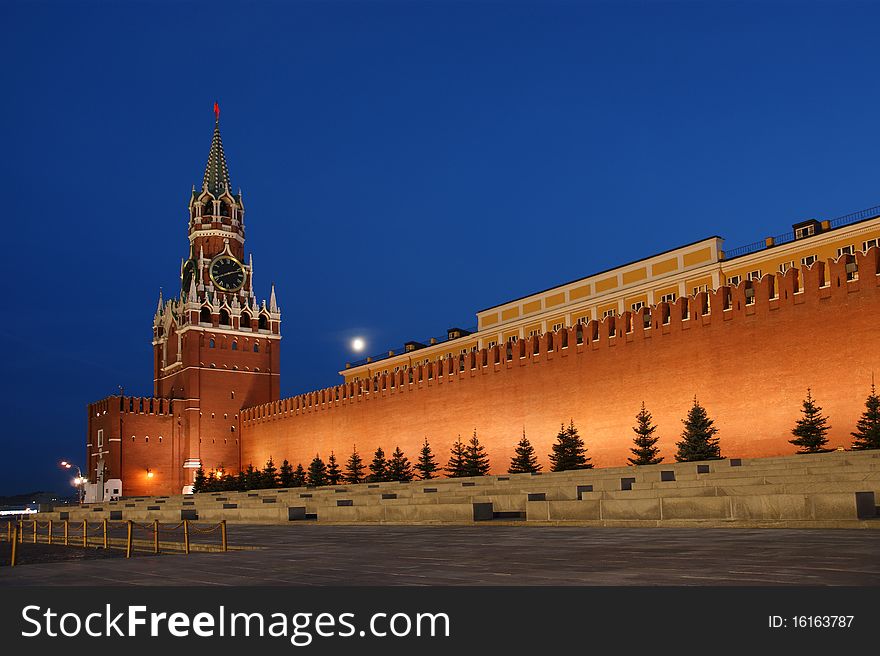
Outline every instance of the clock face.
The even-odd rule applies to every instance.
[[[211,279],[218,288],[225,291],[235,291],[241,288],[244,283],[245,277],[245,272],[242,264],[230,256],[226,255],[221,255],[214,259],[210,264],[209,271]]]
[[[184,264],[181,276],[181,286],[184,293],[188,293],[195,271],[195,263],[191,260],[187,260]]]

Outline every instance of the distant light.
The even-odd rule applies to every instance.
[[[151,470],[147,470],[147,478],[153,478],[154,474]]]
[[[364,339],[360,337],[355,337],[351,343],[351,347],[355,352],[359,352],[363,351],[366,345]]]

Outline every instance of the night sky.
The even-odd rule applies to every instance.
[[[880,203],[878,4],[861,3],[322,2],[246,3],[156,2],[4,2],[0,4],[0,186],[6,249],[1,261],[6,307],[0,329],[3,357],[0,495],[37,490],[73,491],[56,462],[64,457],[83,463],[87,404],[125,388],[126,394],[152,394],[151,327],[159,290],[178,291],[180,258],[186,254],[187,203],[193,183],[200,186],[213,128],[212,102],[220,101],[222,132],[233,185],[244,190],[248,251],[253,253],[258,297],[265,298],[274,280],[282,312],[281,395],[288,396],[338,382],[352,336],[364,335],[371,353],[473,324],[478,309],[718,233],[730,248],[783,232],[795,220],[838,216]]]

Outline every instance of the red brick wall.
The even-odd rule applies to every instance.
[[[584,327],[584,344],[576,345],[576,328],[568,329],[568,349],[560,349],[561,334],[554,335],[554,351],[547,352],[547,335],[539,338],[540,354],[533,355],[532,340],[526,340],[526,357],[520,360],[518,344],[509,363],[502,345],[497,366],[490,351],[487,368],[481,366],[482,352],[477,354],[477,368],[455,371],[433,379],[399,385],[351,397],[349,384],[244,410],[242,428],[242,463],[262,464],[270,456],[305,465],[318,452],[325,460],[331,450],[344,462],[355,443],[366,461],[378,445],[389,452],[399,445],[413,461],[426,435],[442,465],[457,434],[466,440],[475,428],[491,459],[493,472],[505,471],[524,426],[544,465],[560,424],[573,418],[597,467],[624,465],[632,444],[634,418],[643,399],[656,420],[662,455],[671,462],[681,431],[681,422],[696,395],[719,427],[722,453],[729,457],[767,456],[794,453],[788,441],[808,385],[830,419],[830,446],[846,446],[869,389],[872,371],[880,372],[878,250],[873,249],[857,256],[860,280],[846,281],[846,258],[754,282],[755,304],[746,304],[747,283],[652,308],[651,329],[643,330],[644,310]],[[617,326],[617,337],[607,335],[612,324]],[[704,316],[701,311],[708,301],[710,312]],[[729,294],[730,310],[722,311]],[[681,320],[687,305],[690,319]]]

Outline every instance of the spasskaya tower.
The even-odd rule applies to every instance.
[[[160,297],[153,321],[154,390],[152,398],[113,397],[89,406],[88,480],[102,489],[95,492],[101,498],[105,480],[122,479],[123,494],[177,493],[192,482],[196,469],[237,471],[241,466],[240,409],[279,399],[279,352],[281,316],[273,284],[268,300],[259,301],[255,291],[253,257],[245,251],[245,209],[241,191],[233,192],[220,132],[219,106],[214,103],[215,121],[208,159],[200,189],[194,186],[188,202],[188,244],[180,268],[180,292],[168,300]]]

